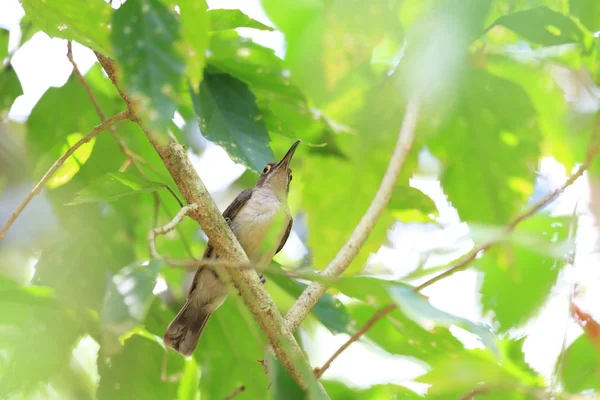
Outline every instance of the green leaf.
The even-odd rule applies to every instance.
[[[600,3],[594,0],[570,0],[569,3],[570,14],[578,18],[590,31],[595,32],[600,30]]]
[[[125,196],[141,193],[154,192],[165,187],[162,183],[150,181],[146,179],[139,177],[137,173],[127,172],[114,172],[106,175],[92,182],[86,187],[79,191],[74,199],[67,205],[74,205],[97,202],[108,202],[117,200]]]
[[[109,38],[110,32],[110,19],[113,11],[109,4],[101,0],[93,0],[86,3],[83,8],[79,0],[23,0],[21,3],[31,21],[50,36],[76,41],[107,56],[112,56],[112,49]]]
[[[179,384],[177,400],[199,400],[199,376],[198,365],[194,359],[190,359],[185,361],[184,372]]]
[[[179,23],[173,14],[158,0],[129,0],[116,11],[113,16],[111,38],[115,51],[115,56],[123,71],[123,81],[137,111],[144,117],[144,121],[156,133],[165,135],[177,107],[176,93],[181,84],[181,79],[186,67],[181,56],[174,45],[179,38]]]
[[[242,38],[236,31],[223,31],[210,34],[210,55],[207,60],[211,68],[228,73],[247,84],[257,96],[284,96],[292,100],[302,100],[303,97],[298,88],[291,84],[290,71],[286,69],[281,59],[275,55],[274,50],[261,46],[246,38]]]
[[[0,362],[0,396],[4,397],[11,393],[17,393],[31,388],[36,384],[45,382],[66,368],[77,339],[83,333],[74,313],[57,302],[51,289],[44,287],[29,286],[31,287],[0,291],[0,345],[3,350],[2,362]]]
[[[94,138],[80,146],[73,154],[68,157],[65,161],[54,173],[48,181],[46,185],[48,188],[53,189],[66,184],[77,174],[90,157],[92,153],[96,139]],[[39,160],[39,164],[35,171],[36,175],[42,176],[47,170],[46,166],[52,165],[56,159],[52,156],[59,153],[62,157],[70,148],[84,137],[81,133],[71,133],[64,138],[64,142],[55,146]]]
[[[0,120],[5,119],[10,109],[16,98],[23,94],[23,90],[19,79],[12,65],[8,65],[4,70],[0,70]]]
[[[308,228],[311,233],[308,237],[308,244],[312,252],[313,264],[318,269],[324,268],[346,241],[368,208],[379,187],[387,167],[395,141],[395,134],[380,133],[369,135],[338,135],[337,144],[347,159],[336,158],[318,153],[311,152],[301,167],[300,178],[295,167],[292,189],[301,190],[302,204],[308,215]],[[349,273],[360,271],[371,253],[375,253],[384,242],[387,230],[392,224],[394,219],[391,210],[385,210],[358,255],[350,266]],[[412,174],[412,162],[404,166],[406,175]]]
[[[109,356],[120,350],[119,337],[143,322],[153,299],[153,291],[160,268],[162,263],[152,260],[147,266],[137,263],[125,267],[116,274],[110,278],[100,315],[104,335],[102,344],[105,355]]]
[[[8,49],[10,32],[7,30],[0,28],[0,61],[2,61],[7,57],[8,53]]]
[[[570,107],[561,88],[557,83],[548,69],[527,63],[517,62],[506,57],[490,55],[487,59],[486,67],[488,71],[496,76],[509,80],[517,84],[526,91],[536,111],[539,128],[544,138],[543,149],[543,155],[552,156],[564,165],[567,170],[571,170],[576,164],[583,161],[586,153],[587,138],[589,131],[586,126],[582,128],[570,122]]]
[[[199,93],[193,95],[195,110],[198,116],[202,134],[209,140],[223,147],[227,152],[231,159],[244,165],[248,168],[257,173],[263,169],[266,164],[274,160],[274,156],[269,146],[269,138],[268,133],[261,120],[261,116],[256,104],[256,98],[244,83],[227,74],[205,74]]]
[[[183,370],[184,358],[172,352],[167,353],[164,348],[160,339],[142,330],[137,330],[132,336],[125,340],[123,351],[107,360],[99,361],[99,371],[101,378],[98,390],[98,399],[131,399],[135,398],[154,399],[172,399],[177,398],[178,384],[169,378]],[[167,356],[167,379],[163,381],[161,377],[163,358]]]
[[[432,369],[424,375],[416,379],[417,382],[427,383],[431,385],[428,390],[427,397],[433,396],[450,395],[454,398],[459,398],[466,395],[471,391],[476,389],[481,385],[497,388],[501,391],[514,392],[520,385],[520,381],[514,376],[505,370],[499,362],[480,350],[471,350],[455,356],[442,358],[431,364]]]
[[[489,30],[498,25],[503,26],[512,30],[531,42],[547,46],[557,45],[569,43],[583,43],[586,35],[572,19],[545,6],[542,6],[502,16],[495,21],[486,29]]]
[[[352,321],[344,305],[337,299],[330,294],[325,293],[318,301],[311,311],[319,320],[326,327],[333,333],[353,333]],[[285,275],[277,273],[272,273],[267,270],[266,273],[269,281],[273,281],[293,298],[298,298],[307,286],[307,285],[297,281]],[[274,267],[272,263],[271,268],[276,268],[280,271],[280,267]]]
[[[498,355],[498,350],[492,333],[490,329],[482,325],[473,322],[464,318],[458,317],[440,310],[434,307],[421,295],[415,292],[412,287],[400,285],[388,286],[387,290],[391,297],[406,316],[423,326],[431,325],[449,327],[453,325],[460,327],[478,336],[484,345],[493,351]]]
[[[551,288],[555,283],[559,272],[564,264],[561,255],[552,256],[540,246],[540,242],[549,247],[562,245],[568,234],[568,218],[554,218],[547,215],[539,214],[525,221],[518,226],[514,234],[529,238],[529,243],[515,242],[504,244],[500,244],[486,252],[478,263],[478,268],[484,272],[484,276],[481,289],[482,301],[484,311],[492,311],[503,332],[523,323],[537,311],[547,297]],[[519,296],[514,295],[519,292]]]
[[[234,29],[242,27],[245,28],[251,28],[268,31],[272,31],[274,29],[258,21],[251,18],[237,9],[213,9],[208,11],[208,15],[210,19],[210,26],[213,31]]]
[[[535,111],[525,91],[519,86],[509,81],[478,70],[472,70],[466,73],[458,104],[444,125],[428,144],[436,155],[440,157],[445,167],[441,182],[450,202],[456,207],[462,220],[502,225],[513,217],[532,193],[536,167],[540,153],[541,136],[537,128]]]
[[[372,342],[389,353],[406,356],[412,356],[427,362],[442,357],[446,357],[463,351],[463,344],[453,336],[449,329],[439,326],[430,330],[426,330],[397,309],[393,311],[370,328],[363,339]],[[364,304],[354,304],[347,307],[355,322],[357,327],[363,326],[381,307],[376,307]]]
[[[407,388],[402,386],[391,384],[382,384],[374,385],[366,389],[358,389],[349,387],[337,381],[324,381],[323,383],[330,398],[338,400],[366,400],[389,399],[417,399],[421,398],[418,394]]]
[[[192,87],[198,87],[203,78],[203,72],[205,65],[205,50],[208,49],[209,42],[209,38],[208,34],[211,22],[207,10],[207,6],[205,0],[177,0],[177,3],[180,8],[181,15],[182,35],[182,50],[186,63],[186,71],[191,83]]]
[[[419,222],[423,223],[432,221],[431,216],[438,216],[438,211],[434,201],[420,190],[407,185],[396,185],[393,190],[391,199],[387,209],[392,209],[396,219],[404,223],[415,222]]]
[[[307,391],[301,388],[285,369],[279,360],[270,353],[269,366],[269,374],[272,385],[268,398],[274,400],[304,400],[308,398]]]
[[[398,25],[397,17],[400,1],[334,1],[324,2],[320,1],[298,2],[290,0],[280,1],[262,0],[263,7],[276,26],[285,34],[287,47],[285,60],[290,69],[293,79],[316,105],[322,108],[337,97],[347,95],[348,99],[364,86],[364,80],[369,79],[368,68],[373,50],[386,35],[394,32],[394,27]]]
[[[561,381],[567,392],[574,393],[578,393],[587,390],[592,390],[596,391],[600,390],[600,351],[597,346],[593,345],[588,337],[585,334],[578,337],[564,352],[562,358],[562,362],[559,373]]]
[[[250,312],[239,296],[231,295],[225,302],[211,317],[200,340],[194,356],[201,368],[202,374],[200,385],[202,398],[215,399],[222,399],[241,386],[245,385],[245,391],[235,397],[241,400],[264,398],[269,382],[262,365],[256,361],[265,359],[266,342],[265,338]]]

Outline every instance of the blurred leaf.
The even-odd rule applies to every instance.
[[[110,19],[113,10],[108,3],[100,0],[88,1],[83,8],[79,0],[24,0],[20,2],[31,21],[51,37],[56,37],[65,39],[74,40],[109,57],[113,54],[109,38],[110,30]]]
[[[186,66],[175,48],[175,43],[179,38],[179,25],[177,20],[159,0],[128,0],[113,14],[111,38],[115,51],[116,60],[123,69],[123,81],[137,111],[144,117],[144,121],[156,134],[165,135],[177,107],[176,96]]]
[[[203,72],[205,65],[205,52],[208,48],[209,42],[209,38],[208,33],[211,23],[207,10],[207,6],[205,0],[177,0],[177,3],[180,8],[181,16],[183,47],[182,55],[183,53],[187,66],[187,74],[193,87],[198,87],[203,78]]]
[[[262,365],[257,361],[265,359],[266,339],[246,306],[238,295],[230,295],[225,302],[211,317],[200,340],[194,356],[201,368],[202,376],[200,382],[201,398],[216,399],[220,400],[244,384],[246,390],[235,397],[240,400],[264,398],[269,382]]]
[[[388,208],[396,210],[403,210],[412,209],[420,211],[426,214],[432,214],[437,215],[438,213],[437,209],[433,200],[419,189],[406,185],[396,185],[393,190],[392,197],[388,206]]]
[[[0,291],[0,346],[3,356],[0,360],[0,396],[4,397],[11,393],[27,390],[39,382],[45,382],[66,368],[77,339],[83,333],[73,312],[59,304],[50,288],[31,286],[26,288]]]
[[[285,34],[287,45],[285,60],[291,71],[293,79],[319,108],[340,96],[351,93],[362,86],[361,80],[367,79],[366,68],[370,61],[372,51],[383,38],[397,26],[398,1],[330,1],[326,3],[321,1],[297,2],[289,0],[284,1],[262,0],[263,7],[276,26]]]
[[[96,202],[108,202],[116,200],[128,195],[150,192],[154,192],[165,187],[162,183],[150,181],[140,177],[137,173],[127,172],[112,172],[90,183],[90,185],[79,191],[74,199],[67,205],[73,205]]]
[[[270,352],[269,355],[269,374],[271,385],[268,398],[274,400],[304,400],[309,398],[306,390],[302,389],[289,374],[279,360]]]
[[[542,6],[523,11],[516,12],[499,18],[486,29],[489,30],[498,25],[503,26],[514,31],[524,37],[525,39],[535,43],[547,46],[557,45],[569,43],[580,43],[584,42],[585,34],[571,18],[567,16],[552,10],[546,6]]]
[[[337,381],[324,381],[323,383],[327,392],[332,399],[341,400],[367,400],[390,399],[417,399],[421,398],[418,394],[407,388],[402,386],[390,384],[382,384],[374,385],[366,389],[357,389],[349,387]]]
[[[529,365],[525,359],[525,355],[523,351],[523,347],[526,337],[524,336],[519,339],[505,339],[497,341],[502,355],[502,360],[504,368],[509,371],[514,375],[520,378],[521,382],[534,386],[544,386],[546,380],[541,376]]]
[[[94,148],[96,139],[95,137],[82,145],[71,155],[64,162],[54,173],[48,181],[46,185],[48,188],[53,189],[66,184],[75,176],[90,157]],[[46,166],[51,166],[56,160],[53,155],[58,154],[62,155],[85,136],[80,133],[72,133],[64,137],[64,142],[58,144],[51,148],[47,154],[43,155],[35,171],[35,175],[43,176],[47,170]]]
[[[533,191],[533,182],[540,152],[540,137],[535,118],[535,111],[525,91],[519,86],[509,81],[478,70],[471,70],[466,76],[456,109],[444,125],[429,143],[434,154],[440,157],[445,166],[441,182],[450,202],[456,207],[462,220],[495,224],[503,224],[513,217]]]
[[[274,160],[274,156],[269,146],[269,138],[268,133],[262,122],[255,97],[244,83],[227,74],[205,74],[199,93],[194,93],[194,107],[198,116],[202,134],[208,139],[223,147],[227,152],[232,160],[243,164],[254,172],[262,171],[265,165]]]
[[[463,346],[459,340],[454,337],[450,331],[442,326],[438,326],[430,330],[425,329],[406,316],[399,310],[395,310],[380,320],[369,329],[362,340],[369,340],[389,353],[406,356],[411,356],[427,362],[434,359],[446,357],[463,351]],[[372,317],[379,308],[364,304],[354,304],[347,307],[356,323],[356,327],[361,327]]]
[[[10,34],[9,30],[4,29],[0,28],[0,61],[2,61],[7,57],[8,53],[9,38]]]
[[[137,263],[125,267],[116,274],[110,278],[100,314],[100,318],[104,332],[102,347],[105,355],[110,356],[119,351],[119,337],[139,325],[143,323],[153,299],[153,291],[160,268],[162,263],[153,260],[147,266]]]
[[[482,302],[484,311],[492,311],[502,331],[522,324],[537,311],[549,294],[550,290],[555,283],[559,272],[565,262],[561,256],[553,257],[546,252],[540,252],[537,245],[531,246],[515,243],[499,244],[485,253],[478,264],[479,269],[484,272],[483,282],[481,288]],[[539,214],[519,224],[514,234],[528,235],[532,241],[537,240],[546,242],[548,246],[556,246],[566,239],[568,235],[568,218],[554,218],[547,215]],[[514,295],[519,292],[519,296]]]
[[[311,154],[302,165],[301,178],[293,180],[296,188],[301,183],[303,207],[308,213],[308,245],[311,249],[315,268],[324,268],[346,241],[366,211],[379,187],[388,164],[396,135],[386,134],[372,134],[370,135],[342,135],[337,142],[342,152],[346,155],[347,159],[336,158],[319,154]],[[387,229],[393,224],[393,217],[390,210],[386,210],[381,217],[349,269],[349,273],[360,271],[371,253],[375,253],[385,240]],[[412,173],[412,163],[408,161],[404,168],[404,174],[408,175]]]
[[[569,0],[569,6],[570,14],[578,18],[590,31],[594,32],[600,30],[600,3],[594,0]]]
[[[123,351],[107,360],[99,361],[99,370],[101,378],[97,396],[99,400],[108,399],[131,399],[135,398],[154,399],[177,399],[178,386],[177,382],[170,379],[163,381],[161,377],[163,358],[168,356],[167,363],[167,379],[183,369],[184,359],[173,352],[167,353],[162,345],[162,341],[148,333],[138,329],[132,336],[125,340]]]
[[[600,390],[600,352],[598,348],[592,344],[586,335],[581,335],[567,348],[564,351],[560,368],[560,375],[561,381],[567,391],[571,393],[578,393],[587,390]]]
[[[258,21],[253,19],[236,9],[212,9],[207,12],[210,19],[210,26],[213,31],[234,29],[242,27],[247,28],[251,28],[269,31],[273,31],[274,29]]]
[[[337,299],[330,294],[325,293],[318,301],[311,311],[312,311],[319,320],[326,327],[334,334],[339,333],[353,333],[351,325],[352,321],[344,305]],[[307,285],[297,281],[285,275],[274,273],[270,273],[267,269],[266,274],[269,280],[271,280],[288,293],[293,298],[298,298],[307,286]],[[280,267],[274,267],[272,263],[271,268],[275,268],[280,269]]]
[[[0,69],[0,121],[6,118],[10,109],[16,98],[23,94],[23,90],[19,79],[13,67],[9,64],[4,70]],[[2,58],[0,53],[0,55],[0,61]]]
[[[536,111],[539,128],[544,138],[543,149],[543,155],[552,156],[564,165],[567,170],[571,170],[575,165],[585,159],[588,130],[583,131],[573,124],[569,122],[571,110],[563,91],[549,69],[510,59],[506,57],[491,55],[487,57],[486,68],[490,73],[513,82],[517,84],[526,91]]]
[[[197,364],[194,359],[186,359],[184,369],[183,375],[180,381],[177,400],[199,400],[199,382],[198,373],[199,373]]]
[[[99,123],[100,119],[92,106],[84,88],[75,76],[71,75],[65,85],[59,88],[51,87],[36,104],[27,121],[27,133],[26,142],[29,160],[34,170],[34,178],[39,179],[56,160],[64,153],[64,149],[67,145],[67,137],[75,132],[86,133]],[[84,165],[76,164],[78,178],[87,183],[87,179],[91,179],[119,169],[126,157],[119,151],[115,140],[106,133],[101,133],[95,138],[94,151]],[[85,76],[90,85],[100,106],[107,115],[112,115],[123,110],[123,104],[115,90],[109,86],[103,86],[111,82],[105,77],[99,64],[95,64]],[[107,157],[107,153],[112,155]]]
[[[505,370],[499,362],[480,350],[470,350],[453,357],[441,358],[431,365],[432,369],[424,375],[416,379],[416,381],[430,384],[427,394],[428,398],[431,396],[452,395],[452,399],[467,395],[470,391],[477,389],[482,383],[488,387],[497,388],[496,392],[512,392],[521,386],[520,380]]]
[[[421,295],[415,292],[412,287],[400,285],[388,286],[387,290],[393,300],[406,316],[423,326],[431,325],[449,327],[453,325],[460,327],[470,332],[478,337],[484,345],[498,355],[498,349],[496,345],[494,336],[489,328],[466,319],[449,314],[434,307]]]

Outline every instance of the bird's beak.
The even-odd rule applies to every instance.
[[[278,164],[277,166],[278,168],[282,166],[283,166],[285,171],[287,169],[290,163],[295,151],[299,144],[300,144],[301,140],[297,140],[290,148],[286,154]]]

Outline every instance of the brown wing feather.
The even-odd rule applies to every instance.
[[[240,211],[243,206],[251,197],[252,193],[252,189],[246,189],[240,193],[224,211],[222,215],[226,220],[231,228],[231,222],[235,216]],[[209,240],[206,248],[202,258],[210,258],[212,255],[213,248]]]
[[[235,216],[240,210],[243,206],[251,197],[252,193],[252,189],[246,189],[240,193],[224,211],[222,215],[225,218],[231,228],[231,222]],[[209,241],[206,248],[202,258],[205,259],[211,257],[213,252],[213,247]],[[193,282],[189,290],[189,296],[195,290],[196,284],[196,279],[198,275],[203,268],[199,268],[196,272],[194,277]]]
[[[293,222],[293,218],[290,217],[290,220],[285,232],[282,238],[278,248],[275,254],[276,254],[283,248],[289,237],[291,230]]]

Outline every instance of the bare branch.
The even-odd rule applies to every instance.
[[[389,164],[380,186],[371,204],[348,240],[333,259],[322,272],[322,276],[329,277],[339,276],[346,270],[357,255],[383,212],[389,203],[393,190],[412,145],[419,113],[419,104],[417,100],[411,100],[407,105],[403,123],[399,133],[399,137],[395,147]],[[288,327],[292,332],[296,329],[327,290],[327,286],[320,283],[313,282],[302,294],[287,313],[285,320]]]
[[[187,156],[185,150],[173,135],[169,133],[167,143],[160,142],[147,130],[132,106],[132,102],[119,86],[116,66],[110,59],[97,53],[98,59],[128,106],[132,121],[136,122],[145,133],[174,180],[187,203],[199,205],[189,215],[201,225],[220,258],[231,262],[248,263],[249,259],[217,207]],[[260,281],[258,274],[254,270],[227,268],[227,273],[236,287],[261,328],[278,358],[296,382],[306,388],[306,383],[300,371],[311,368],[309,363],[293,335],[287,328],[283,319],[272,299]],[[319,384],[320,393],[326,398],[327,395],[323,387]]]
[[[394,305],[388,305],[378,311],[356,332],[328,359],[322,367],[315,370],[315,374],[317,378],[320,378],[323,374],[330,366],[333,361],[345,350],[353,343],[361,337],[378,321],[395,309],[397,307]]]
[[[242,385],[224,398],[224,400],[230,400],[235,397],[239,394],[243,392],[245,390],[245,386],[243,385]]]
[[[4,239],[7,232],[14,222],[33,198],[40,193],[41,189],[50,178],[78,148],[89,141],[101,132],[121,120],[127,119],[129,116],[129,111],[122,111],[95,127],[86,135],[66,151],[50,168],[27,196],[12,214],[7,222],[0,232],[0,240]]]

